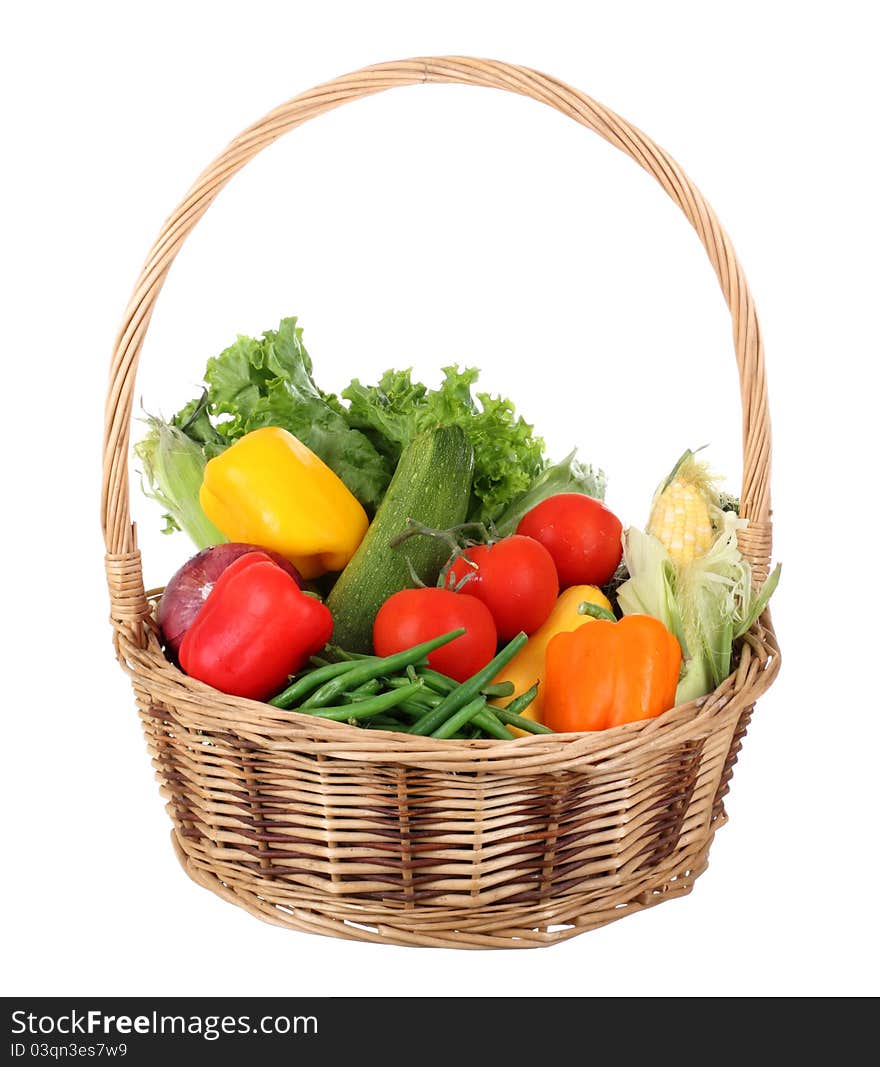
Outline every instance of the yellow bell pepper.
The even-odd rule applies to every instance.
[[[594,620],[588,615],[579,614],[578,608],[581,603],[588,602],[612,610],[611,604],[598,587],[590,585],[570,586],[561,593],[545,623],[531,635],[526,643],[492,681],[497,682],[508,681],[513,682],[515,688],[512,696],[490,700],[496,706],[503,706],[528,690],[538,681],[538,691],[533,701],[522,714],[533,721],[543,722],[543,711],[546,650],[551,639],[559,633],[572,631]],[[508,728],[518,736],[522,736],[523,732],[514,727]]]
[[[291,562],[306,580],[343,569],[355,552],[369,525],[364,509],[336,474],[293,434],[277,426],[252,430],[206,464],[199,497],[203,511],[229,540],[251,543],[277,551]]]

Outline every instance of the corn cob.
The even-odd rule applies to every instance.
[[[713,512],[719,506],[719,495],[707,466],[696,460],[693,452],[689,449],[681,457],[666,480],[658,488],[653,499],[647,530],[663,544],[674,564],[683,565],[703,556],[712,545],[716,535]]]

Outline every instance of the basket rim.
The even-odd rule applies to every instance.
[[[765,612],[744,638],[738,665],[715,691],[650,718],[598,731],[527,735],[509,740],[436,739],[392,731],[376,732],[257,701],[225,694],[187,675],[166,657],[153,625],[145,647],[139,647],[122,636],[118,644],[118,657],[138,690],[144,690],[151,715],[161,718],[166,710],[193,729],[220,735],[233,734],[238,742],[251,740],[261,750],[320,754],[377,765],[404,765],[430,769],[447,768],[463,773],[487,771],[526,774],[547,770],[607,773],[635,758],[640,760],[648,747],[658,752],[679,749],[682,743],[704,741],[739,717],[772,683],[780,667],[780,655],[769,612]]]

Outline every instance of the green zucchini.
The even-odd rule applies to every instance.
[[[351,652],[369,652],[372,648],[372,632],[375,616],[386,599],[399,590],[415,586],[414,574],[426,585],[434,585],[451,551],[444,542],[429,536],[414,536],[392,549],[391,542],[406,530],[409,518],[433,529],[446,529],[464,522],[468,509],[474,465],[473,449],[464,431],[459,426],[442,426],[421,432],[402,451],[395,473],[361,544],[333,586],[326,601],[334,620],[333,643]]]

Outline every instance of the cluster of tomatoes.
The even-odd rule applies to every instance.
[[[512,535],[471,547],[453,556],[442,572],[441,586],[402,590],[388,598],[378,612],[372,629],[375,654],[386,656],[461,627],[466,633],[431,654],[430,667],[462,682],[486,666],[496,653],[498,646],[522,632],[530,636],[547,620],[561,591],[573,585],[605,585],[612,577],[622,557],[622,523],[602,502],[578,493],[559,493],[544,500],[524,516]]]

